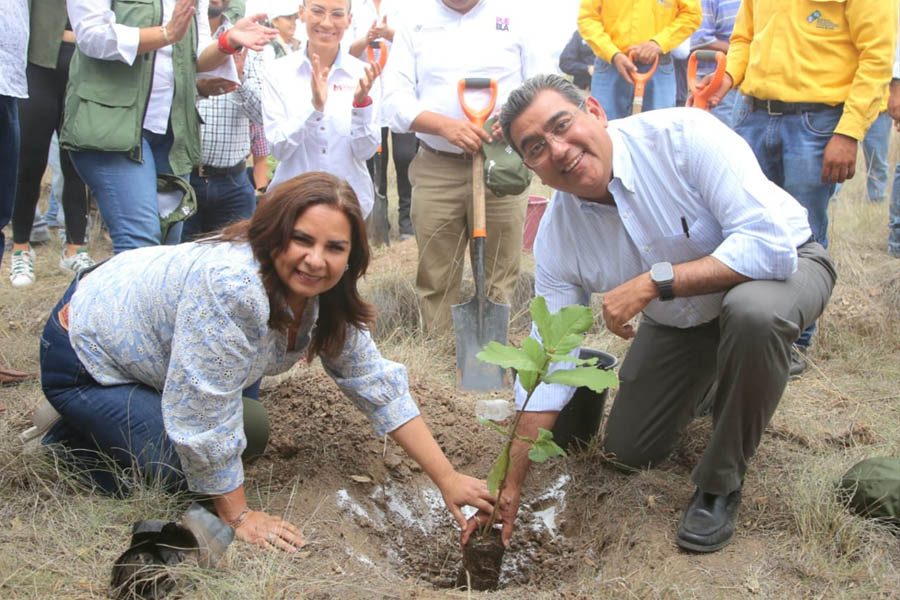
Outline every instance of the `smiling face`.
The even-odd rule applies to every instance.
[[[349,26],[351,21],[349,4],[348,0],[307,0],[304,5],[300,7],[300,18],[305,23],[308,37],[311,44],[321,50],[337,48],[345,31]]]
[[[587,97],[584,112],[556,91],[545,89],[538,93],[532,102],[510,125],[511,142],[522,152],[527,164],[548,186],[588,199],[599,200],[607,197],[607,187],[612,173],[612,144],[606,129],[608,121],[602,108],[593,98]],[[537,145],[547,144],[537,158],[528,159],[529,151]]]
[[[279,278],[286,288],[288,301],[292,307],[302,304],[307,299],[318,295],[334,287],[345,273],[351,250],[351,227],[349,219],[340,209],[329,205],[315,204],[306,209],[295,221],[292,236],[286,248],[278,254],[273,254],[273,263]]]

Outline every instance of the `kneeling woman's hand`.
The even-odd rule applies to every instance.
[[[295,526],[277,516],[271,515],[261,511],[250,510],[244,519],[235,530],[236,537],[243,541],[254,544],[273,552],[277,551],[294,552],[305,543],[301,534]]]
[[[461,511],[462,505],[469,505],[489,514],[493,509],[494,498],[488,491],[486,481],[459,473],[454,470],[444,479],[437,482],[442,493],[445,503],[462,529],[466,529],[466,521]]]

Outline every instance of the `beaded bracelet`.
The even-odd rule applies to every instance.
[[[241,526],[250,510],[249,507],[245,507],[241,513],[233,520],[228,523],[231,528],[235,530]]]

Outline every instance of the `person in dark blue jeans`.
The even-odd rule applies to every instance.
[[[197,212],[186,220],[183,227],[182,236],[183,241],[190,241],[206,234],[223,228],[228,225],[252,216],[256,205],[255,191],[246,175],[245,167],[241,165],[232,173],[217,170],[212,175],[204,168],[202,176],[197,169],[190,175],[190,182],[196,194]]]

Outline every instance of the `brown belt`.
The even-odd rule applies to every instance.
[[[459,160],[472,160],[472,156],[465,153],[456,153],[444,151],[433,148],[420,139],[419,142],[422,147],[427,151],[438,156]]]

